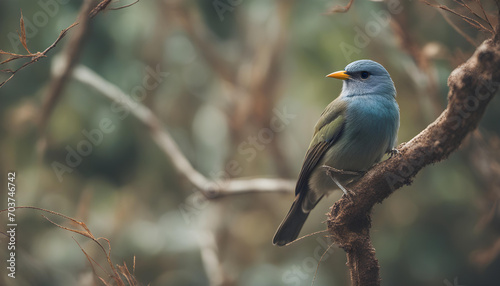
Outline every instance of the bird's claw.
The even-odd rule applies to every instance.
[[[387,153],[390,155],[389,159],[393,158],[395,156],[400,154],[400,151],[398,149],[394,148],[392,149]]]
[[[365,172],[348,171],[337,169],[327,165],[322,165],[322,169],[323,167],[326,171],[326,174],[331,177],[333,176],[332,173],[343,175],[351,175],[356,176],[364,174]]]
[[[338,180],[334,177],[332,177],[332,179],[336,184],[342,191],[343,193],[346,197],[348,199],[352,202],[354,202],[353,199],[353,198],[355,195],[355,193],[349,189],[342,186]]]
[[[333,181],[342,191],[347,198],[352,202],[353,202],[353,198],[355,194],[354,192],[348,189],[343,186],[342,185],[332,173],[333,172],[337,174],[350,175],[358,175],[363,172],[357,172],[349,171],[339,170],[330,166],[325,165],[321,166],[325,169],[326,169],[326,173]]]
[[[353,198],[356,194],[352,191],[349,189],[343,188],[345,189],[342,189],[343,192],[346,197],[349,201],[354,202]]]

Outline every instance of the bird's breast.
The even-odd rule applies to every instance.
[[[327,189],[336,188],[320,166],[325,165],[331,166],[337,169],[349,171],[366,171],[374,164],[381,160],[384,154],[393,147],[399,126],[399,110],[396,102],[383,98],[385,100],[374,100],[370,98],[361,99],[361,97],[349,102],[346,113],[346,120],[343,133],[339,139],[325,154],[320,163],[312,174],[310,183],[311,187],[323,193]],[[342,180],[347,183],[348,179]]]
[[[325,162],[329,162],[337,166],[336,168],[357,171],[365,171],[381,159],[384,154],[393,147],[399,124],[399,111],[395,100],[389,100],[383,97],[379,98],[375,96],[364,96],[364,98],[356,98],[349,102],[346,114],[346,123],[344,133],[338,145],[336,144],[328,151],[325,157]]]

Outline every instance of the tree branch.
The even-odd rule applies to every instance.
[[[11,56],[11,58],[1,62],[0,65],[7,63],[14,60],[32,57],[30,61],[26,62],[16,69],[14,70],[7,69],[2,71],[10,74],[10,77],[0,83],[0,88],[13,78],[15,74],[19,71],[32,64],[36,62],[42,58],[47,56],[47,53],[51,50],[65,37],[67,32],[74,27],[79,24],[78,19],[72,24],[68,27],[62,30],[56,40],[47,48],[42,52],[38,52],[33,54],[29,52],[26,43],[26,38],[23,18],[21,13],[21,17],[20,21],[21,25],[21,29],[20,40],[24,47],[27,51],[29,55],[20,55],[0,50],[0,55],[2,54]],[[109,4],[110,4],[111,0],[102,0],[95,8],[90,11],[89,6],[88,8],[89,3],[85,2],[82,4],[81,13],[79,13],[79,18],[85,19],[86,22],[88,19],[82,16],[83,11],[87,11],[88,17],[93,18],[100,12],[106,9]],[[79,40],[75,40],[75,51],[78,47],[77,42]],[[68,65],[68,70],[72,69],[71,68],[71,64]],[[86,28],[82,28],[82,33],[84,32]],[[79,38],[82,36],[78,36],[75,38]],[[91,0],[87,1],[91,3]]]
[[[497,33],[494,38],[483,42],[468,61],[454,70],[448,79],[449,92],[448,97],[448,106],[436,120],[409,142],[400,146],[399,155],[378,164],[368,171],[366,175],[348,187],[356,194],[352,202],[344,196],[332,206],[328,221],[328,229],[334,241],[346,251],[352,280],[354,286],[380,285],[379,266],[370,238],[369,231],[371,224],[371,211],[374,205],[381,202],[402,186],[411,184],[413,178],[425,166],[444,160],[454,151],[458,148],[465,137],[476,128],[483,115],[488,104],[498,90],[500,82],[500,38]]]
[[[211,33],[201,24],[200,15],[190,9],[188,9],[183,1],[165,1],[164,4],[167,9],[166,10],[167,15],[170,15],[177,20],[179,24],[183,27],[189,37],[207,62],[221,78],[223,80],[233,85],[237,85],[236,70],[217,50],[217,47],[212,43],[214,42],[207,39]]]
[[[354,0],[349,0],[349,3],[345,6],[336,5],[327,12],[326,11],[327,16],[329,14],[340,13],[344,13],[348,12],[354,2]]]
[[[34,54],[32,56],[30,61],[26,62],[15,70],[2,70],[2,72],[6,72],[12,74],[7,79],[0,83],[0,88],[13,78],[15,74],[19,71],[32,64],[36,62],[42,58],[46,56],[49,51],[56,47],[56,46],[65,36],[68,30],[69,30],[75,26],[78,25],[78,22],[74,22],[73,24],[66,28],[62,30],[56,40],[47,48],[42,52],[38,52]],[[20,56],[2,62],[1,64],[6,63],[10,61],[22,58],[25,58],[25,56]]]
[[[82,4],[76,23],[79,23],[79,28],[70,40],[66,45],[62,55],[67,58],[65,66],[61,66],[57,73],[53,74],[48,90],[44,97],[42,111],[39,125],[40,127],[40,132],[43,133],[45,129],[48,119],[63,91],[68,78],[73,68],[79,60],[79,57],[83,48],[84,41],[89,25],[89,18],[87,15],[91,12],[93,0],[85,0]]]
[[[133,100],[116,86],[107,81],[85,66],[79,65],[73,70],[73,77],[77,80],[95,89],[113,101],[119,102],[129,108],[131,114],[141,121],[147,127],[150,134],[153,139],[166,156],[172,163],[177,172],[182,176],[209,199],[214,199],[229,195],[244,194],[252,192],[294,192],[295,182],[291,180],[264,178],[238,179],[219,181],[213,181],[208,179],[194,168],[182,153],[180,149],[171,136],[162,125],[160,121],[150,109],[138,102]]]

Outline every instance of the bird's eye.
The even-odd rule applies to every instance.
[[[366,71],[362,71],[361,74],[361,78],[363,79],[367,79],[370,75],[370,73]]]

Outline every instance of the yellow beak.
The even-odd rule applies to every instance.
[[[338,79],[345,80],[349,79],[351,77],[344,71],[338,71],[327,75],[326,77],[334,78]]]

